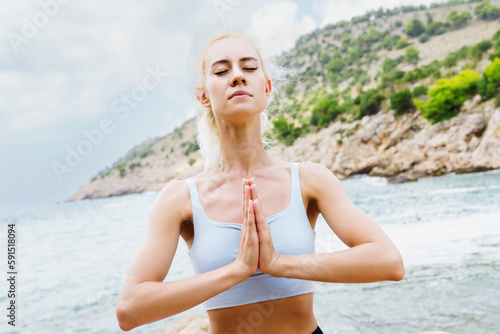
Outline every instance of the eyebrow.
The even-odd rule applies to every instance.
[[[228,64],[229,62],[229,60],[225,59],[219,59],[221,60],[214,61],[211,66],[212,69],[215,65],[225,63],[223,64]],[[253,57],[244,57],[240,59],[240,63],[243,62],[251,60],[253,60],[257,61],[257,59]]]

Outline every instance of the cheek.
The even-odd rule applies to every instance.
[[[214,80],[212,80],[207,82],[207,91],[209,98],[210,99],[212,103],[216,103],[216,101],[221,99],[224,95],[224,92],[222,88],[222,85]]]

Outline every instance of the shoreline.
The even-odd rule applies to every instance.
[[[500,170],[500,166],[499,168],[493,168],[481,170],[476,170],[463,172],[459,171],[452,171],[444,174],[438,175],[423,175],[418,178],[409,180],[407,179],[400,179],[396,176],[372,176],[368,174],[353,174],[348,177],[344,178],[339,178],[339,180],[344,181],[362,177],[377,179],[382,179],[389,184],[395,184],[415,182],[431,178],[447,177],[448,176],[473,174],[477,173],[492,172]],[[150,192],[153,193],[157,193],[162,190],[160,189],[156,190],[148,190],[137,192],[129,192],[120,194],[105,196],[90,197],[73,200],[65,200],[57,201],[45,204],[42,204],[31,207],[22,207],[17,209],[28,209],[37,207],[42,206],[59,204],[71,202],[76,202],[82,200],[89,200],[103,198],[110,198],[123,196],[127,195],[142,194]]]

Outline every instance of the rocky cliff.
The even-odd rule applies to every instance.
[[[361,120],[349,124],[337,122],[313,135],[298,139],[294,145],[280,150],[285,160],[311,160],[325,165],[341,179],[356,174],[364,174],[387,177],[393,182],[414,181],[421,177],[442,175],[448,173],[465,173],[500,168],[500,109],[494,109],[492,101],[478,105],[481,97],[477,96],[464,106],[464,111],[456,118],[434,125],[429,124],[417,111],[396,117],[392,110],[365,117]]]

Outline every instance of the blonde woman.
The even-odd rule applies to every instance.
[[[146,240],[132,263],[117,302],[117,317],[121,328],[127,331],[141,325],[169,317],[203,303],[209,316],[209,333],[254,333],[299,334],[322,333],[313,312],[313,281],[339,283],[358,283],[388,280],[399,281],[404,277],[403,261],[396,247],[372,219],[353,204],[337,178],[325,167],[313,162],[290,163],[273,156],[264,148],[263,128],[267,123],[266,107],[272,91],[272,83],[266,72],[260,52],[248,38],[234,34],[223,34],[212,39],[203,50],[200,61],[200,78],[196,92],[201,108],[198,114],[199,144],[205,159],[205,170],[189,179],[170,182],[159,194],[151,213]],[[179,235],[186,241],[196,276],[181,280],[163,282],[175,254]],[[316,221],[320,212],[334,233],[350,248],[339,252],[316,254],[314,246]]]

